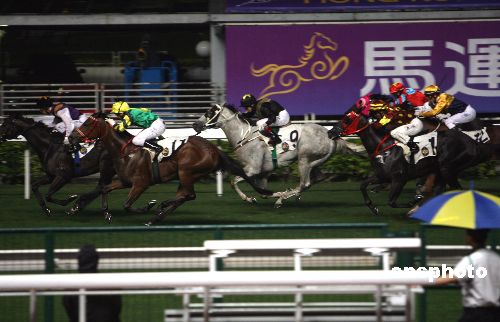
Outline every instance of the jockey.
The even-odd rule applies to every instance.
[[[67,104],[62,102],[54,102],[50,97],[46,96],[42,96],[37,102],[37,106],[42,114],[53,115],[54,117],[52,124],[47,125],[53,128],[59,132],[65,135],[63,144],[68,145],[69,143],[68,137],[74,129],[80,127],[84,123],[87,118],[87,115],[81,113],[78,109]]]
[[[427,100],[426,96],[419,91],[412,88],[405,88],[402,83],[397,82],[390,85],[390,92],[395,99],[395,104],[411,113],[407,114],[411,121],[397,127],[390,132],[391,136],[395,139],[409,147],[412,153],[418,152],[418,145],[413,141],[413,137],[423,130],[423,122],[413,114],[411,114],[416,108],[425,104]]]
[[[120,101],[113,104],[111,112],[118,116],[123,121],[113,126],[114,130],[121,132],[125,131],[129,127],[133,125],[143,128],[144,129],[133,138],[132,143],[139,146],[143,146],[151,149],[157,152],[161,152],[164,149],[159,144],[151,140],[163,134],[165,127],[163,120],[157,115],[146,108],[130,108],[127,102]]]
[[[428,108],[418,112],[419,117],[436,117],[444,121],[445,125],[450,129],[454,129],[457,124],[467,123],[473,121],[476,117],[476,111],[468,104],[454,97],[453,95],[442,93],[437,85],[430,85],[424,88],[424,93],[429,100]]]
[[[282,142],[278,135],[274,133],[271,127],[273,126],[278,127],[283,126],[289,123],[290,119],[289,113],[277,102],[268,98],[258,100],[251,94],[245,94],[240,101],[240,105],[246,108],[246,112],[242,114],[245,118],[249,118],[255,116],[259,119],[256,123],[261,133],[270,138],[269,144],[274,145],[278,144]]]
[[[425,102],[427,102],[427,99],[425,95],[419,91],[412,88],[407,88],[401,83],[397,82],[390,85],[390,93],[394,99],[394,104],[397,106],[403,107],[408,109],[418,107],[424,105]]]

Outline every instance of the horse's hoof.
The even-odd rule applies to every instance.
[[[66,211],[66,214],[70,216],[73,216],[77,214],[80,210],[81,209],[77,206],[75,206],[70,209],[71,210]]]
[[[148,202],[147,210],[149,211],[151,209],[155,206],[156,206],[157,202],[157,200],[152,200]]]
[[[78,195],[69,195],[68,198],[69,201],[73,201],[77,199],[78,197]]]
[[[107,223],[112,223],[112,214],[110,212],[106,211],[104,214],[104,218]]]
[[[277,209],[282,207],[283,203],[282,202],[278,202],[278,201],[274,204],[274,208]]]
[[[371,207],[370,209],[374,215],[379,216],[377,215],[381,215],[380,214],[378,207]]]
[[[253,204],[257,203],[257,199],[254,197],[251,198],[251,203],[255,203]]]
[[[52,216],[52,212],[49,208],[45,208],[44,211],[44,215],[48,216],[48,217]]]
[[[406,216],[408,217],[412,217],[415,213],[420,207],[417,205],[415,206],[407,212]]]
[[[300,201],[301,199],[301,195],[300,194],[296,196],[295,199],[296,201]]]

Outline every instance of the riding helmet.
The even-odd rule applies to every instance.
[[[424,94],[427,96],[433,96],[440,93],[440,88],[436,85],[429,85],[424,88]]]
[[[38,109],[47,109],[53,105],[53,101],[50,97],[46,96],[42,96],[41,98],[37,100],[36,104]]]
[[[391,94],[395,94],[404,89],[404,85],[403,84],[399,82],[394,82],[390,87],[390,92]]]
[[[257,101],[255,97],[251,94],[244,94],[240,102],[240,105],[243,107],[249,107],[255,105]]]
[[[112,109],[111,112],[115,114],[127,112],[130,108],[127,102],[119,101],[112,105]]]

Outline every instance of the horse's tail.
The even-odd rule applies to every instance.
[[[338,153],[351,154],[363,157],[368,157],[368,153],[364,147],[365,146],[349,142],[346,140],[339,138],[340,139],[336,139],[336,152]]]
[[[254,190],[263,195],[272,195],[273,193],[272,191],[258,187],[255,183],[254,180],[247,176],[240,164],[235,160],[230,157],[222,151],[220,149],[219,152],[220,158],[222,162],[221,169],[229,171],[231,174],[242,177],[244,179],[251,185]]]

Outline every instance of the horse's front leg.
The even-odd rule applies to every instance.
[[[65,185],[71,181],[71,179],[65,177],[57,176],[52,182],[49,187],[48,191],[45,198],[48,202],[54,203],[61,206],[65,206],[78,198],[78,195],[70,195],[65,199],[58,199],[53,197],[54,194],[58,191]]]
[[[49,216],[52,214],[51,210],[47,207],[46,203],[42,195],[39,190],[40,186],[45,185],[51,182],[52,178],[46,175],[45,176],[40,178],[32,183],[32,185],[31,189],[38,203],[44,212],[45,215]]]
[[[415,203],[414,201],[404,204],[399,204],[397,203],[397,199],[400,195],[406,183],[406,180],[401,177],[403,176],[398,176],[400,177],[393,177],[391,183],[391,187],[389,193],[389,199],[388,203],[390,207],[395,208],[409,208],[414,207]]]
[[[245,180],[242,177],[236,176],[235,177],[231,179],[231,186],[236,192],[240,197],[243,200],[250,203],[256,203],[257,201],[255,197],[249,197],[239,188],[238,183]]]
[[[360,186],[360,190],[363,196],[365,205],[371,210],[373,214],[378,215],[380,214],[378,207],[375,206],[369,196],[368,191],[368,186],[374,184],[380,184],[381,180],[376,176],[373,176],[368,178],[363,181],[362,182]]]
[[[181,175],[179,179],[180,182],[178,188],[175,199],[162,202],[161,207],[157,214],[150,219],[145,225],[150,226],[156,224],[164,219],[166,215],[172,213],[180,206],[184,203],[188,201],[196,199],[196,194],[194,190],[194,183],[202,176],[195,176],[191,175]]]
[[[138,213],[142,214],[147,212],[156,205],[156,200],[153,200],[149,201],[147,205],[143,207],[139,208],[132,208],[133,203],[135,203],[140,196],[150,185],[147,183],[145,184],[134,184],[129,192],[129,193],[126,200],[123,205],[123,207],[127,212]]]

